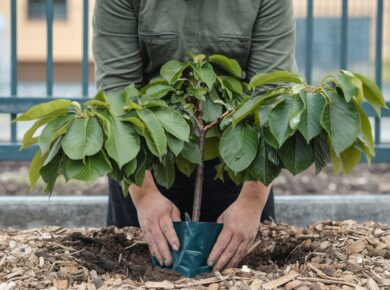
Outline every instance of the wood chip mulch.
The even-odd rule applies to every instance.
[[[373,222],[361,224],[349,220],[341,222],[328,221],[315,224],[304,229],[273,223],[261,226],[257,241],[248,257],[244,258],[242,268],[230,269],[205,277],[194,279],[160,275],[155,281],[136,275],[132,269],[136,266],[133,259],[135,248],[146,247],[139,230],[134,228],[82,229],[71,229],[56,227],[37,228],[25,231],[7,230],[0,230],[0,290],[19,289],[47,289],[54,290],[75,289],[79,290],[112,289],[207,289],[211,290],[226,289],[249,289],[326,290],[351,289],[364,290],[390,289],[390,226]],[[77,247],[79,241],[98,244],[102,246],[102,233],[106,233],[110,238],[115,236],[118,245],[124,242],[121,254],[116,251],[119,268],[114,271],[102,272],[101,268],[91,266],[97,257],[107,254],[108,249],[101,249],[88,261],[82,258],[87,249],[85,245]],[[76,241],[74,233],[83,237]]]

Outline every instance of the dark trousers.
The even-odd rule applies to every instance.
[[[240,193],[241,187],[236,185],[226,176],[224,183],[219,180],[214,180],[216,160],[205,161],[202,206],[200,221],[215,222],[225,209],[235,201]],[[110,178],[109,181],[109,198],[107,224],[119,227],[132,226],[139,227],[139,224],[136,209],[129,195],[124,198],[120,185]],[[182,214],[182,220],[184,220],[184,213],[192,214],[192,210],[195,180],[195,176],[187,177],[176,170],[176,176],[174,185],[168,190],[162,187],[158,186],[160,192],[176,205]],[[271,218],[275,219],[274,204],[274,198],[272,189],[262,214],[261,221]]]

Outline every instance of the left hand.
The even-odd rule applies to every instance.
[[[228,207],[216,221],[223,224],[223,228],[208,258],[208,265],[213,268],[214,271],[218,271],[224,268],[234,267],[245,255],[252,245],[256,237],[260,223],[261,214],[265,204],[264,197],[259,196],[259,192],[247,192],[248,188],[244,186],[237,200]],[[248,190],[254,190],[253,187]],[[265,201],[267,196],[266,194]]]

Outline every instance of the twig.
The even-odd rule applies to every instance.
[[[205,126],[204,130],[207,132],[210,129],[218,124],[228,115],[232,112],[233,112],[233,109],[227,111],[221,115],[215,120],[206,126]]]
[[[341,282],[345,281],[341,278],[331,277],[322,272],[322,271],[313,265],[314,264],[308,263],[307,266],[309,268],[317,273],[317,275],[324,279],[332,280],[343,281]]]
[[[262,289],[274,289],[285,284],[299,276],[299,273],[295,272],[296,271],[292,271],[287,274],[279,278],[268,282],[263,285],[262,284]]]
[[[340,281],[332,279],[313,278],[309,277],[298,277],[298,280],[313,282],[320,282],[326,284],[341,284],[349,286],[356,288],[357,284],[356,286],[355,284],[343,281]]]

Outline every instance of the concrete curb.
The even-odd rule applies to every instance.
[[[0,196],[0,228],[12,227],[18,229],[24,229],[49,225],[57,225],[65,227],[100,227],[105,225],[108,198],[105,196],[54,196],[50,198],[43,196]],[[380,222],[390,224],[390,195],[348,196],[337,195],[331,196],[323,196],[304,195],[300,196],[275,196],[277,222],[286,223],[298,226],[303,226],[324,220],[341,220],[352,219],[362,222],[369,220],[380,221]]]

